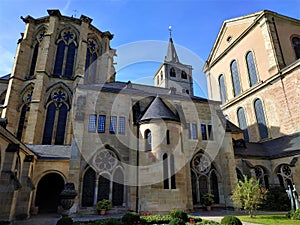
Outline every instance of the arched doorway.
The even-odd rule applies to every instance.
[[[42,177],[37,186],[37,189],[35,201],[35,206],[37,206],[39,210],[39,213],[50,213],[57,212],[57,208],[59,204],[59,195],[63,189],[64,187],[64,180],[62,176],[56,173],[49,173]]]

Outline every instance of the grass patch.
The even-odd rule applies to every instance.
[[[286,214],[280,215],[276,214],[278,215],[257,215],[251,219],[250,216],[237,216],[241,221],[246,222],[251,222],[264,225],[271,225],[269,224],[276,225],[299,225],[299,220],[292,220],[286,217],[288,216],[284,215]]]

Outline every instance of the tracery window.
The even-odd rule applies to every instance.
[[[243,131],[245,141],[249,142],[249,137],[247,125],[245,116],[244,109],[241,107],[240,107],[237,112],[239,126]]]
[[[60,145],[64,144],[66,124],[67,120],[68,112],[70,107],[68,103],[69,99],[68,95],[64,89],[60,88],[53,90],[49,97],[47,107],[46,119],[45,121],[43,137],[42,144],[53,144]]]
[[[96,40],[89,38],[87,42],[86,63],[85,61],[85,72],[86,76],[93,75],[95,75],[97,71],[97,61],[96,61],[100,53],[100,47],[97,42]]]
[[[298,37],[293,37],[292,40],[292,45],[293,45],[296,57],[296,59],[299,59],[300,57],[300,38]]]
[[[96,204],[98,200],[107,199],[112,200],[113,206],[123,206],[124,186],[124,175],[123,168],[120,166],[119,159],[115,153],[115,152],[109,149],[102,149],[93,157],[92,162],[94,170],[90,167],[84,175],[83,179],[82,200],[82,206],[92,206]],[[96,171],[100,175],[96,176]]]
[[[277,171],[277,176],[279,180],[280,185],[285,188],[288,188],[289,185],[292,189],[293,181],[293,177],[291,169],[288,164],[282,164],[278,166]]]
[[[237,61],[235,60],[233,60],[230,66],[232,79],[234,95],[235,96],[239,95],[241,92],[240,80],[239,75]]]
[[[67,78],[70,79],[72,78],[76,52],[77,47],[76,36],[73,30],[71,29],[64,29],[60,34],[56,42],[57,46],[57,48],[55,62],[54,68],[53,72],[54,76]]]
[[[267,173],[266,173],[265,169],[260,166],[255,166],[254,170],[255,172],[256,178],[260,183],[263,187],[268,188],[269,188],[269,182]]]
[[[23,106],[22,104],[21,110],[18,127],[17,134],[17,139],[20,140],[22,139],[23,131],[24,131],[25,123],[27,120],[27,111],[31,110],[30,109],[30,103],[32,99],[32,96],[33,88],[29,88],[23,93],[22,102]]]
[[[202,200],[202,196],[207,193],[211,193],[214,194],[215,198],[215,203],[219,203],[219,194],[218,179],[217,172],[214,166],[209,158],[204,153],[200,152],[197,152],[191,161],[191,176],[192,184],[193,200],[194,204],[201,204]]]
[[[226,102],[226,88],[225,83],[224,76],[223,74],[219,76],[219,86],[220,90],[221,102],[224,103]]]
[[[257,83],[258,81],[258,79],[256,71],[256,65],[255,65],[253,53],[250,50],[246,55],[246,59],[248,72],[250,83],[250,87],[251,87]]]
[[[35,72],[36,65],[39,51],[39,47],[41,43],[45,36],[46,31],[44,30],[46,29],[44,29],[39,32],[38,33],[36,37],[36,43],[35,43],[33,52],[32,56],[30,69],[29,76],[33,76]]]
[[[260,137],[261,139],[268,138],[268,129],[266,123],[265,115],[263,107],[262,102],[260,99],[256,99],[254,103],[254,107],[257,121]]]

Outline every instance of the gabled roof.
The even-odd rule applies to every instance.
[[[208,58],[203,69],[204,73],[212,65],[217,61],[219,57],[226,54],[229,49],[231,48],[245,35],[257,24],[260,19],[267,15],[271,15],[291,21],[299,21],[296,19],[292,18],[282,15],[276,13],[268,10],[265,10],[257,12],[251,14],[231,19],[224,21],[221,27],[215,42]]]
[[[156,97],[149,105],[142,114],[141,118],[139,119],[138,120],[139,123],[147,121],[154,119],[170,120],[179,122],[180,120],[178,116],[174,114],[170,108],[166,105],[160,97]]]
[[[220,54],[237,40],[239,36],[243,34],[255,21],[264,11],[260,11],[252,14],[227,20],[223,22],[215,42],[213,46],[207,61],[208,64],[219,56]]]
[[[165,60],[164,61],[166,62],[179,63],[179,59],[177,53],[173,42],[172,37],[170,37],[168,46],[167,53],[165,57]]]

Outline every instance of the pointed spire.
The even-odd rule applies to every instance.
[[[179,59],[173,42],[172,37],[172,28],[173,27],[169,26],[169,30],[170,34],[169,42],[166,56],[165,57],[165,62],[168,62],[179,63]]]

